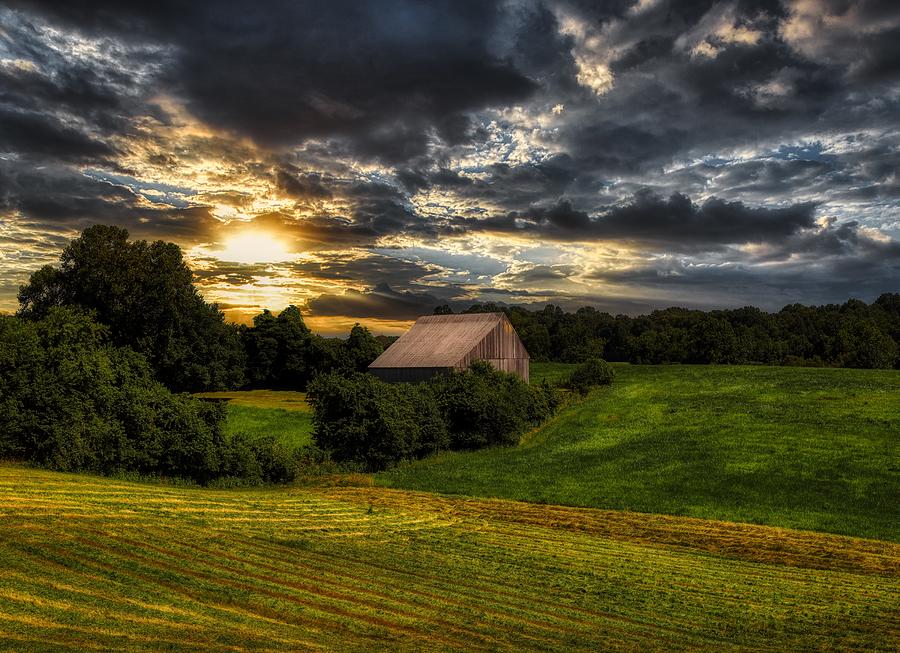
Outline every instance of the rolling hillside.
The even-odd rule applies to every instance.
[[[617,366],[617,381],[563,411],[542,428],[526,437],[521,447],[445,454],[402,466],[376,477],[385,486],[465,495],[749,522],[900,541],[900,372],[893,370],[810,369],[751,366],[623,366]],[[534,378],[560,378],[565,372],[563,365],[534,365]]]
[[[336,487],[227,491],[174,488],[0,465],[0,649],[14,651],[125,650],[602,650],[617,651],[858,649],[895,651],[900,644],[896,598],[900,590],[900,545],[750,525],[484,500],[467,500],[372,487]]]

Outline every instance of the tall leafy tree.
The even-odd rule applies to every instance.
[[[305,323],[299,309],[292,304],[276,316],[267,309],[253,318],[253,326],[242,331],[247,354],[247,370],[249,383],[256,387],[303,389],[318,369],[330,366],[317,336],[313,335]]]
[[[227,323],[216,305],[205,302],[192,283],[192,272],[184,262],[180,248],[176,244],[159,241],[129,240],[127,229],[97,224],[85,230],[64,249],[58,267],[46,266],[35,272],[19,292],[20,316],[31,319],[40,319],[56,306],[76,306],[92,311],[100,322],[107,326],[113,345],[130,347],[146,356],[159,380],[173,390],[190,391],[235,387],[243,384],[244,354],[236,327]]]

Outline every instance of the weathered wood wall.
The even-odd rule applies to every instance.
[[[390,368],[386,367],[384,368],[370,368],[368,371],[380,379],[392,383],[404,382],[411,383],[423,382],[439,374],[448,373],[454,368],[450,367],[441,368],[435,367],[418,367]]]
[[[477,314],[427,316],[419,319],[412,328],[383,353],[380,357],[369,366],[369,371],[383,380],[393,382],[419,382],[451,369],[466,369],[474,360],[485,360],[497,369],[516,374],[527,382],[529,378],[529,356],[511,323],[503,313]]]
[[[498,370],[516,374],[525,381],[529,382],[529,356],[510,322],[504,317],[455,367],[462,369],[466,368],[475,360],[483,360],[488,362]]]

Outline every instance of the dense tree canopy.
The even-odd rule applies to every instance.
[[[206,481],[221,473],[224,440],[220,428],[222,409],[182,395],[174,395],[152,377],[152,372],[144,357],[130,349],[109,345],[108,329],[77,308],[50,307],[40,321],[0,315],[0,457],[24,459],[57,469],[106,473],[124,470],[180,476]]]
[[[150,243],[143,240],[129,241],[127,229],[97,224],[87,229],[63,250],[58,267],[45,266],[33,274],[28,284],[20,289],[21,316],[39,320],[57,306],[74,306],[93,311],[100,323],[108,327],[114,345],[130,347],[146,356],[159,380],[174,390],[199,390],[235,387],[243,383],[244,357],[236,326],[226,323],[218,307],[204,301],[192,283],[192,272],[185,263],[178,245],[161,241]]]
[[[536,311],[493,304],[480,304],[470,307],[466,312],[505,311],[534,361],[582,362],[594,357],[636,363],[749,363],[883,368],[900,367],[900,294],[883,294],[872,305],[853,299],[841,305],[808,306],[793,303],[774,314],[753,307],[705,312],[680,308],[671,308],[636,317],[613,315],[586,306],[570,313],[552,305]]]
[[[241,332],[247,355],[247,380],[252,387],[303,389],[318,373],[335,372],[346,374],[366,371],[367,367],[383,350],[381,342],[372,335],[366,327],[355,325],[346,339],[326,339],[312,333],[305,324],[299,308],[290,306],[276,316],[267,309],[253,318],[253,326],[243,328]]]

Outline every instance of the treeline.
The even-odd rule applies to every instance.
[[[204,301],[193,284],[193,274],[175,243],[130,241],[126,229],[96,224],[64,247],[58,266],[46,266],[35,272],[19,292],[20,318],[37,322],[59,306],[74,307],[89,313],[105,328],[110,345],[129,348],[145,357],[157,380],[174,392],[194,392],[252,387],[303,389],[316,373],[334,371],[344,374],[363,370],[383,351],[383,344],[364,327],[354,326],[347,339],[327,339],[309,332],[297,307],[289,307],[276,316],[267,309],[254,318],[252,327],[228,323],[216,305]]]
[[[81,309],[70,307],[53,307],[37,320],[0,315],[0,459],[17,459],[64,471],[87,471],[106,474],[126,472],[188,479],[205,484],[238,480],[242,483],[281,482],[291,480],[315,458],[318,452],[286,450],[274,437],[252,439],[238,435],[227,437],[223,432],[224,406],[200,401],[186,394],[174,394],[156,379],[147,358],[129,348],[112,345],[109,328]]]
[[[876,368],[900,367],[900,293],[882,294],[872,305],[852,299],[843,304],[818,306],[790,305],[773,314],[753,307],[708,311],[671,308],[636,317],[612,315],[587,306],[570,313],[552,305],[536,311],[492,304],[476,304],[464,312],[505,312],[516,329],[533,361],[580,362],[592,357],[637,364],[681,363],[724,364],[758,364]],[[447,312],[450,308],[442,307],[435,312]]]

